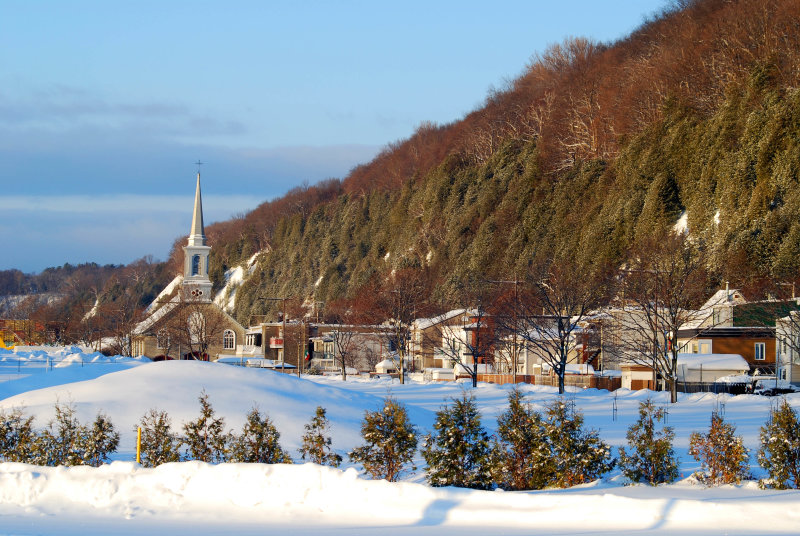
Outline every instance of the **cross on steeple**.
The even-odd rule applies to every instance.
[[[201,162],[198,158],[198,161],[194,163],[198,166],[198,175],[200,172],[200,166],[204,164],[205,163]]]

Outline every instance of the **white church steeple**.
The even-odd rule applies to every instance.
[[[198,170],[192,223],[188,243],[191,246],[206,246],[206,238],[204,232],[204,227],[202,207],[202,201],[200,181],[200,174]]]
[[[184,275],[183,284],[184,298],[193,301],[211,302],[211,292],[212,284],[208,276],[208,263],[210,247],[206,245],[204,230],[200,181],[200,173],[198,169],[192,223],[187,245],[183,247],[184,253]]]

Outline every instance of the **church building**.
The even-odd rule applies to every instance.
[[[147,311],[148,316],[134,328],[132,339],[133,355],[142,355],[157,360],[176,359],[216,360],[222,355],[233,355],[238,345],[244,344],[245,329],[213,301],[212,283],[208,276],[210,247],[206,243],[204,231],[200,177],[198,172],[191,230],[184,250],[183,275],[177,277],[160,295]]]

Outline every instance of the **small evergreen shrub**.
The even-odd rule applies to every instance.
[[[770,421],[761,428],[760,435],[761,446],[757,454],[759,465],[768,472],[769,478],[760,482],[763,487],[771,487],[779,489],[800,488],[800,425],[797,414],[784,399],[770,414]]]
[[[361,428],[361,435],[365,442],[363,446],[356,448],[348,454],[352,462],[362,464],[366,473],[375,479],[385,479],[391,482],[396,481],[413,458],[417,447],[417,437],[415,428],[409,421],[406,409],[400,402],[391,398],[386,398],[382,410],[371,412],[367,410]]]
[[[264,463],[268,464],[281,463],[292,463],[291,457],[279,444],[280,435],[276,428],[266,415],[262,416],[256,407],[248,413],[241,435],[235,438],[232,445],[230,461],[248,463]]]
[[[140,420],[141,434],[141,464],[145,467],[155,467],[161,464],[180,461],[180,440],[171,430],[171,419],[165,411],[159,411],[152,409]]]
[[[497,435],[492,450],[492,465],[494,482],[500,487],[507,490],[528,490],[544,488],[548,483],[549,478],[553,471],[549,445],[541,414],[533,410],[529,404],[524,403],[522,391],[515,388],[508,395],[509,407],[498,419]]]
[[[329,426],[329,422],[326,416],[326,410],[320,406],[317,406],[315,415],[310,423],[305,425],[305,433],[302,438],[302,445],[299,451],[302,459],[321,465],[326,465],[338,468],[342,461],[342,457],[331,450],[332,440],[328,433]]]
[[[612,469],[615,463],[608,445],[600,439],[596,430],[583,430],[583,415],[576,411],[562,399],[557,399],[546,407],[544,429],[548,441],[552,466],[552,476],[547,485],[557,487],[569,487],[595,480]]]
[[[98,466],[107,461],[110,454],[115,451],[119,443],[119,434],[107,416],[99,412],[91,427],[81,424],[75,414],[75,406],[55,403],[55,419],[49,422],[47,427],[35,438],[33,445],[32,463],[40,465],[55,466],[70,466],[85,465]]]
[[[625,448],[619,448],[619,464],[623,474],[633,482],[645,482],[653,486],[663,483],[673,482],[678,477],[678,464],[673,448],[674,432],[672,428],[667,426],[656,429],[656,421],[663,421],[665,414],[664,408],[656,408],[652,401],[649,399],[639,405],[639,419],[627,430],[627,437],[630,453],[626,452]]]
[[[84,462],[90,466],[97,467],[108,461],[110,453],[115,452],[119,444],[120,435],[115,429],[112,423],[108,417],[102,413],[98,413],[90,429],[87,429],[84,456]]]
[[[183,424],[184,436],[181,441],[185,447],[184,460],[195,460],[210,463],[221,463],[227,461],[232,439],[231,435],[224,430],[224,417],[217,418],[205,392],[198,398],[201,408],[201,413],[197,420]]]
[[[33,417],[25,417],[21,409],[14,409],[8,414],[0,410],[0,460],[11,462],[33,463],[37,438],[37,434],[33,427]]]
[[[50,421],[39,437],[35,449],[35,463],[39,465],[54,466],[69,466],[82,465],[84,459],[83,444],[87,431],[80,423],[75,415],[75,406],[55,403],[55,419]]]
[[[473,398],[465,393],[461,399],[453,399],[452,406],[446,406],[437,412],[434,427],[435,433],[426,436],[422,454],[427,464],[427,479],[432,486],[453,486],[477,489],[491,489],[492,482],[489,438],[482,426],[478,409]]]
[[[740,437],[735,435],[735,426],[725,422],[719,414],[714,412],[711,417],[711,424],[707,434],[693,432],[690,437],[689,454],[701,463],[702,470],[694,474],[700,481],[710,485],[717,485],[738,483],[743,479],[749,477],[749,454]]]

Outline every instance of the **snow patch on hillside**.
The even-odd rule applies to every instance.
[[[258,252],[254,254],[243,264],[230,269],[225,272],[225,283],[223,287],[214,298],[214,302],[227,312],[231,312],[235,307],[236,291],[255,270],[257,266],[256,261],[261,252]]]
[[[684,211],[674,226],[673,229],[676,234],[688,234],[688,215],[687,211]]]
[[[83,321],[87,321],[95,316],[97,312],[99,305],[99,298],[96,298],[95,302],[92,308],[84,315],[83,320]]]
[[[149,314],[165,299],[171,295],[178,286],[182,283],[183,279],[183,275],[177,275],[159,294],[144,311],[145,314]]]

